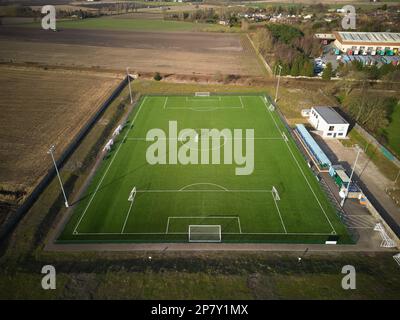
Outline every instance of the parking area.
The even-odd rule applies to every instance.
[[[322,71],[326,66],[327,63],[331,63],[334,70],[337,68],[340,62],[345,63],[351,63],[352,61],[356,61],[360,62],[365,65],[370,66],[375,65],[379,67],[386,64],[400,65],[400,55],[394,55],[390,56],[386,55],[376,55],[369,54],[365,51],[361,53],[357,52],[359,54],[337,54],[336,47],[332,44],[323,47],[323,54],[319,57],[314,60],[314,70],[316,75],[322,75]]]

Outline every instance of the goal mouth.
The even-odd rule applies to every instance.
[[[210,96],[210,92],[195,92],[195,96],[198,97],[208,97]]]
[[[204,242],[211,243],[209,242],[215,243],[217,243],[221,242],[221,225],[189,225],[188,234],[188,241],[194,243]]]

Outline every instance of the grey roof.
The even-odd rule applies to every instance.
[[[348,122],[344,119],[331,107],[326,107],[320,106],[322,107],[313,107],[318,114],[329,124],[348,124]]]
[[[377,43],[396,43],[394,42],[400,43],[400,33],[380,32],[345,32],[341,31],[343,32],[338,32],[342,39],[346,41],[364,42]]]

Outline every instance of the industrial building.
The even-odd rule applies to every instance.
[[[349,123],[338,114],[333,108],[329,107],[312,107],[309,117],[309,121],[313,127],[317,130],[320,135],[325,138],[345,138],[347,134],[349,126]]]
[[[352,55],[356,55],[360,54],[365,55],[387,55],[391,56],[400,54],[400,33],[380,32],[351,32],[335,31],[333,34],[335,38],[334,45],[340,52]]]

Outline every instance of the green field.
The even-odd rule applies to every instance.
[[[134,31],[145,31],[192,32],[196,31],[219,32],[228,32],[233,31],[228,27],[215,24],[174,21],[149,19],[127,19],[106,17],[104,18],[90,18],[78,20],[64,20],[57,21],[57,29],[68,29],[72,28],[77,29],[94,29],[111,30]],[[37,23],[33,24],[30,24],[37,27]]]
[[[206,97],[184,96],[145,96],[136,106],[129,119],[97,171],[84,195],[74,205],[73,214],[57,242],[187,242],[189,225],[203,225],[220,226],[222,242],[269,242],[324,243],[328,238],[337,237],[340,243],[351,243],[348,234],[306,163],[276,112],[270,110],[263,96],[214,96]],[[154,153],[162,163],[153,164],[146,155],[156,142],[149,138],[150,129],[158,129],[158,134],[165,132],[165,137],[159,136],[159,151]],[[222,136],[212,143],[204,138],[204,129],[218,129]],[[237,168],[251,167],[249,158],[254,159],[254,168],[243,175],[238,175]],[[216,240],[213,235],[203,235],[202,240]],[[241,162],[238,155],[248,156],[247,163]],[[135,186],[134,201],[127,200]],[[172,135],[173,123],[177,123],[177,133]],[[180,161],[174,162],[176,151]],[[254,129],[253,138],[247,129]],[[273,187],[278,191],[279,199],[273,191]]]

